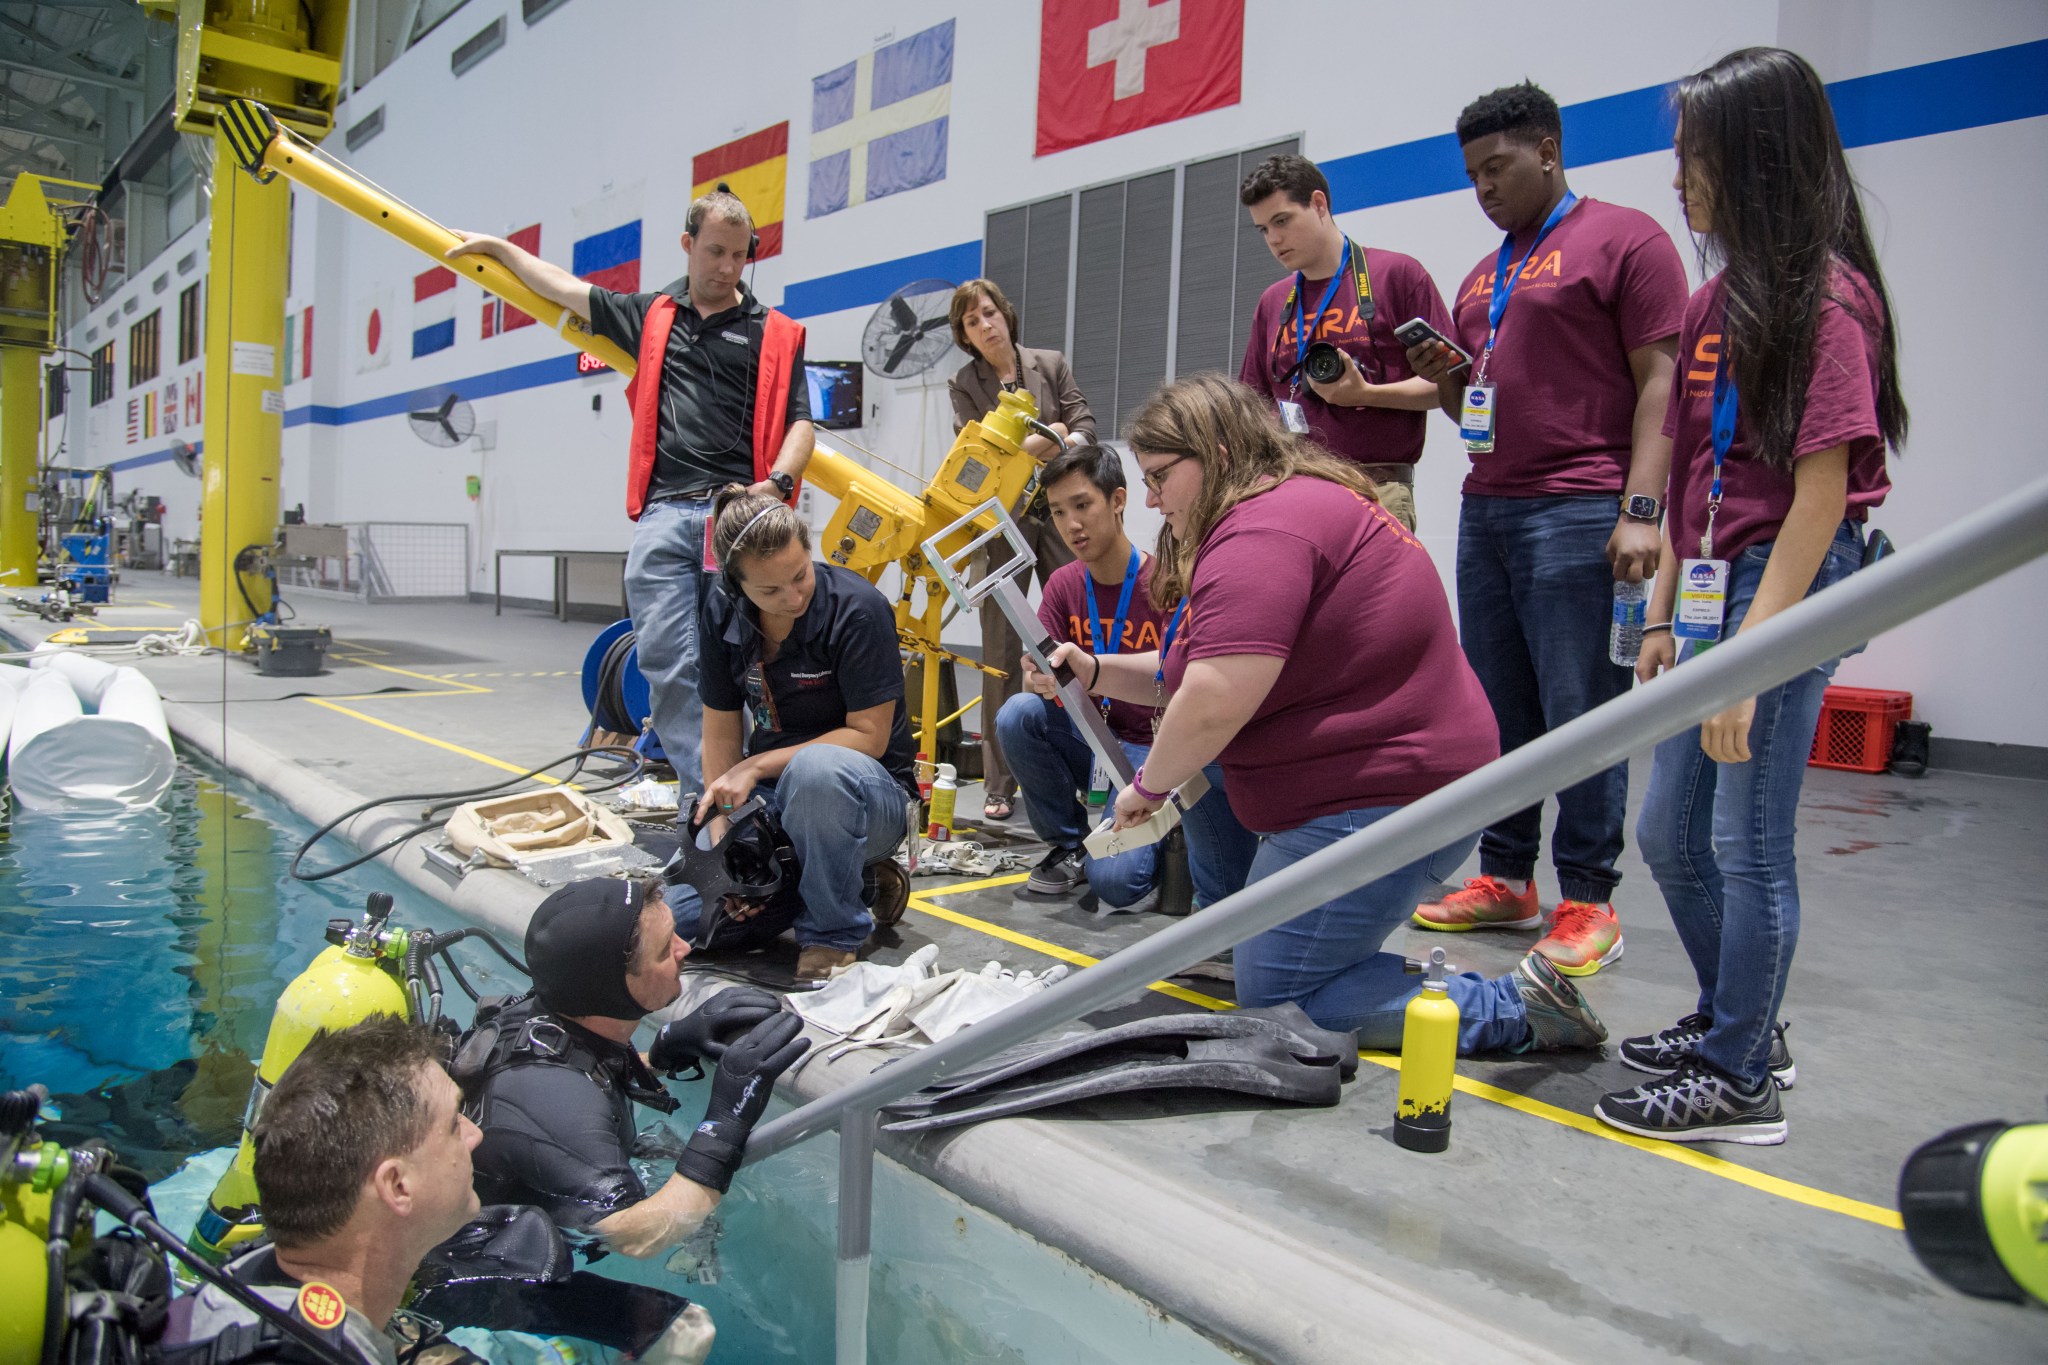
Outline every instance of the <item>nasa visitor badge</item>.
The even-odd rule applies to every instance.
[[[1282,399],[1277,403],[1284,428],[1291,433],[1300,434],[1308,434],[1309,428],[1304,409],[1300,403]]]
[[[1672,635],[1678,639],[1712,642],[1719,639],[1725,615],[1727,585],[1730,569],[1729,561],[1717,559],[1688,559],[1683,562]]]
[[[1460,422],[1460,434],[1469,451],[1482,453],[1492,451],[1494,444],[1496,386],[1490,383],[1476,383],[1465,387]]]

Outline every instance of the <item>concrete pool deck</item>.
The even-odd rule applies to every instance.
[[[1334,1110],[1231,1107],[1204,1113],[1171,1101],[1128,1099],[1098,1105],[1087,1119],[1009,1120],[914,1140],[884,1136],[888,1154],[1255,1359],[1318,1363],[1407,1354],[1422,1359],[1836,1360],[2022,1359],[2038,1352],[2037,1316],[1951,1294],[1920,1269],[1895,1228],[1898,1165],[1917,1143],[1966,1120],[2041,1118],[2048,1073],[2048,784],[1936,771],[1920,781],[1813,771],[1802,800],[1804,936],[1786,1011],[1800,1084],[1784,1098],[1793,1135],[1783,1148],[1687,1147],[1623,1138],[1589,1118],[1592,1101],[1636,1078],[1612,1056],[1465,1059],[1451,1151],[1422,1158],[1391,1143],[1394,1073],[1375,1057]],[[143,659],[183,743],[260,784],[317,825],[376,795],[478,786],[568,752],[586,723],[576,678],[595,626],[487,604],[370,605],[304,596],[302,620],[334,628],[329,672],[312,679],[264,679],[243,659]],[[1007,878],[920,879],[888,960],[936,941],[943,965],[1087,963],[1163,925],[1156,916],[1097,918],[1077,904],[1026,901]],[[1631,850],[1623,860],[1627,956],[1585,984],[1616,1038],[1662,1026],[1691,1008],[1691,973],[1647,874]],[[517,935],[543,890],[507,873],[479,872],[453,885],[410,845],[384,860],[421,893]],[[101,626],[171,630],[196,612],[196,582],[129,572]],[[1411,956],[1441,942],[1461,968],[1505,971],[1532,935],[1405,936]],[[1226,1004],[1228,988],[1182,979],[1133,1008],[1186,1009]],[[344,832],[365,847],[408,825],[417,802],[353,821]],[[873,1064],[854,1057],[805,1069],[799,1088],[817,1094]],[[31,644],[59,628],[12,615],[0,627]]]

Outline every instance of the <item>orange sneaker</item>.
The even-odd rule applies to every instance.
[[[1438,902],[1420,904],[1412,916],[1412,922],[1421,928],[1454,932],[1488,929],[1522,930],[1541,926],[1542,918],[1533,881],[1525,892],[1518,894],[1499,878],[1483,875],[1468,880],[1462,890],[1449,894]]]
[[[1611,904],[1563,900],[1556,907],[1548,933],[1534,945],[1533,950],[1547,958],[1565,975],[1576,977],[1589,976],[1623,956],[1623,939],[1617,915]]]

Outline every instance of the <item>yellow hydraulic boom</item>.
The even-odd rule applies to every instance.
[[[925,656],[918,710],[920,750],[929,756],[937,753],[938,662],[959,659],[939,643],[948,596],[920,548],[925,540],[993,497],[1019,515],[1037,488],[1037,464],[1022,444],[1034,429],[1045,432],[1028,392],[1005,393],[996,412],[963,428],[930,486],[913,494],[834,449],[817,445],[805,477],[840,503],[824,531],[820,551],[828,560],[877,581],[891,564],[901,565],[904,580],[895,611],[902,646]],[[444,254],[460,240],[455,234],[310,145],[254,100],[235,100],[222,111],[218,127],[243,167],[263,183],[282,175],[393,236],[551,327],[571,345],[632,376],[637,358],[591,333],[576,313],[539,297],[497,261],[477,255],[448,261]],[[993,529],[992,517],[956,533],[945,548],[965,544],[976,530]],[[976,667],[1001,675],[1000,661],[985,661]]]

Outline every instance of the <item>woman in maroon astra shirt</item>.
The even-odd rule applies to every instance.
[[[1884,455],[1905,436],[1891,308],[1822,83],[1806,61],[1783,49],[1755,48],[1736,52],[1679,85],[1676,190],[1706,256],[1724,266],[1687,304],[1664,434],[1673,444],[1662,557],[1637,674],[1642,681],[1793,606],[1861,567],[1866,515],[1889,491]],[[1695,1010],[1668,1029],[1623,1041],[1621,1060],[1659,1078],[1597,1102],[1596,1116],[1622,1131],[1669,1140],[1780,1144],[1788,1131],[1778,1093],[1796,1074],[1778,1017],[1800,924],[1793,840],[1798,798],[1833,660],[1719,714],[1657,747],[1637,833],[1639,848],[1661,889],[1701,987]],[[1691,596],[1722,583],[1724,611],[1678,611],[1681,581]]]

